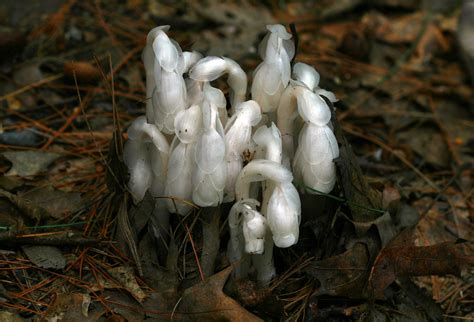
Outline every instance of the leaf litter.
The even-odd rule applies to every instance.
[[[34,40],[27,44],[18,37],[18,51],[0,81],[0,98],[2,122],[0,172],[8,175],[1,178],[0,241],[10,251],[0,254],[1,280],[9,298],[0,302],[2,319],[33,318],[96,321],[110,319],[203,320],[216,319],[245,320],[272,319],[299,320],[357,319],[369,316],[376,320],[472,318],[473,273],[472,231],[472,140],[472,89],[456,50],[456,23],[460,8],[428,12],[401,0],[380,0],[367,5],[371,10],[356,10],[362,1],[349,1],[343,5],[299,1],[285,4],[210,3],[197,7],[184,4],[159,4],[152,11],[146,1],[134,0],[121,4],[75,0],[51,5],[52,14],[44,20],[29,20],[20,30]],[[323,77],[322,84],[338,96],[336,134],[342,145],[338,167],[339,183],[331,195],[304,199],[302,206],[316,213],[302,220],[301,243],[289,250],[279,250],[274,253],[279,277],[261,289],[250,281],[233,281],[221,246],[212,270],[219,273],[201,278],[198,254],[203,246],[202,222],[186,216],[182,221],[172,219],[172,231],[158,233],[149,212],[152,199],[132,207],[125,190],[126,174],[121,158],[122,131],[144,105],[143,71],[139,56],[148,29],[168,19],[178,39],[192,47],[237,57],[242,64],[253,66],[258,60],[254,51],[264,25],[273,21],[288,23],[296,21],[299,43],[297,60],[313,64]],[[0,41],[0,53],[17,40]],[[225,228],[221,228],[221,240],[227,238]]]

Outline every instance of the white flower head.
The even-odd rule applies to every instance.
[[[307,64],[298,62],[293,67],[293,78],[303,83],[309,89],[313,92],[313,89],[319,85],[320,77],[319,73],[315,70],[315,68]]]
[[[339,148],[335,137],[329,126],[319,126],[309,123],[304,126],[300,134],[299,142],[293,164],[293,168],[296,181],[304,183],[304,185],[314,190],[325,193],[329,193],[334,187],[336,180],[336,170],[334,161],[339,155]]]
[[[245,243],[245,249],[246,253],[253,254],[261,254],[264,252],[264,248],[265,234],[267,229],[265,217],[257,211],[253,209],[248,205],[244,204],[242,212],[243,214],[242,224],[243,232]]]
[[[158,196],[162,194],[164,189],[164,183],[166,179],[169,149],[168,142],[161,132],[152,124],[147,123],[145,116],[141,116],[134,121],[129,128],[128,133],[129,137],[124,147],[124,161],[129,169],[130,175],[128,186],[136,203],[142,200],[147,190],[151,189],[154,196]]]
[[[298,107],[298,112],[305,122],[308,122],[320,126],[324,126],[328,124],[331,118],[331,112],[328,105],[326,103],[320,96],[310,91],[305,91],[297,97]]]
[[[264,39],[259,48],[260,54],[264,60],[257,68],[255,72],[251,90],[252,94],[252,99],[256,100],[260,105],[263,112],[275,111],[278,106],[279,99],[284,89],[289,83],[291,71],[290,62],[294,55],[294,43],[290,40],[291,34],[287,33],[285,29],[282,25],[270,25],[266,27],[270,32]]]
[[[267,207],[267,222],[272,233],[274,242],[277,247],[284,248],[292,246],[298,241],[301,212],[301,205],[299,195],[294,185],[290,182],[285,182],[287,183],[275,184],[275,185]]]
[[[147,117],[150,123],[154,123],[157,127],[165,133],[170,134],[174,133],[174,119],[179,111],[184,110],[187,106],[187,96],[185,83],[182,76],[185,67],[185,63],[182,51],[178,44],[167,36],[165,32],[167,28],[159,27],[152,30],[149,35],[149,40],[153,40],[151,47],[154,55],[154,61],[151,67],[146,66],[147,70],[152,67],[153,73],[152,77],[147,77],[147,95],[151,86],[155,85],[152,91],[152,112],[147,108]],[[149,60],[150,53],[148,49],[146,57]]]

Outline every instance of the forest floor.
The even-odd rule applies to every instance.
[[[473,227],[474,214],[472,170],[474,146],[473,92],[467,69],[460,56],[455,34],[461,5],[444,8],[421,8],[416,1],[393,0],[305,1],[228,2],[118,1],[69,0],[7,1],[0,3],[0,194],[0,321],[17,321],[30,318],[67,321],[206,320],[366,320],[385,321],[474,320]],[[330,195],[320,196],[312,206],[326,209],[306,209],[299,245],[274,252],[278,277],[263,289],[249,279],[225,284],[231,271],[224,255],[228,238],[226,219],[221,219],[221,245],[214,276],[203,276],[197,260],[203,243],[199,213],[172,222],[174,240],[167,251],[175,250],[173,261],[156,252],[148,224],[153,203],[146,200],[135,206],[125,191],[126,175],[121,159],[121,145],[131,120],[145,113],[145,73],[140,57],[149,29],[159,25],[171,24],[170,34],[184,49],[231,57],[249,71],[260,63],[256,47],[266,32],[266,24],[294,24],[294,36],[298,39],[296,60],[313,65],[321,76],[321,87],[336,93],[336,133],[342,146],[337,188]]]

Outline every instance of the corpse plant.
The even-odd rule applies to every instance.
[[[167,218],[168,212],[183,216],[189,213],[193,204],[202,207],[218,207],[223,203],[234,203],[228,215],[230,237],[227,253],[228,259],[235,265],[234,276],[243,277],[253,270],[257,271],[257,279],[264,284],[276,276],[273,264],[273,246],[285,248],[298,243],[301,208],[299,194],[293,183],[293,179],[315,191],[326,193],[332,190],[336,181],[334,158],[338,157],[338,146],[330,125],[331,112],[321,95],[332,101],[336,100],[333,94],[318,87],[320,76],[314,68],[302,63],[290,64],[295,52],[292,36],[282,25],[269,25],[267,35],[258,48],[263,61],[256,69],[251,88],[251,100],[247,100],[247,75],[234,60],[224,57],[204,57],[196,52],[182,52],[178,44],[167,36],[168,26],[160,26],[150,31],[143,54],[146,76],[146,117],[138,117],[129,128],[124,157],[130,172],[129,188],[136,202],[140,202],[147,190],[158,200],[167,200],[156,205],[155,216]],[[209,83],[226,74],[231,96],[228,103],[223,92]],[[167,219],[158,222],[168,224]]]

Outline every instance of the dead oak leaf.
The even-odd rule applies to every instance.
[[[474,264],[474,256],[472,250],[472,244],[462,240],[454,242],[446,242],[428,246],[413,246],[413,229],[406,229],[398,235],[384,248],[380,252],[375,260],[371,270],[368,282],[368,290],[371,291],[375,298],[380,299],[384,299],[384,290],[399,277],[435,275],[446,275],[448,274],[459,275],[464,268]]]
[[[236,301],[228,296],[223,292],[223,288],[232,270],[231,266],[208,278],[204,281],[192,287],[185,290],[173,314],[181,321],[243,321],[247,322],[256,321],[262,321],[261,319],[246,310]]]

